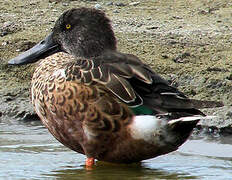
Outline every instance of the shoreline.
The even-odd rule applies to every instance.
[[[37,119],[30,102],[29,93],[30,81],[35,65],[17,66],[11,66],[7,65],[7,61],[20,53],[25,51],[34,45],[49,33],[59,15],[64,11],[71,8],[84,6],[101,8],[112,21],[112,25],[117,39],[118,48],[121,52],[134,54],[153,68],[159,74],[191,98],[217,101],[221,101],[226,105],[221,108],[204,109],[203,112],[216,117],[211,120],[199,121],[198,129],[215,129],[221,133],[232,133],[232,65],[231,61],[232,57],[232,13],[232,3],[228,0],[218,0],[206,3],[197,0],[193,2],[187,2],[183,0],[178,1],[173,4],[173,1],[139,1],[135,3],[131,0],[123,1],[120,3],[116,3],[105,0],[93,1],[87,1],[75,0],[71,1],[57,0],[44,1],[32,0],[29,4],[22,0],[17,1],[17,3],[0,0],[0,4],[2,7],[0,18],[0,81],[1,85],[0,90],[0,120],[4,121],[8,118],[12,118],[13,122],[19,120],[26,121],[30,119]]]

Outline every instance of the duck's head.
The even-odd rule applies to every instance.
[[[116,50],[116,40],[111,26],[110,21],[103,12],[95,9],[83,8],[77,9],[71,9],[63,13],[56,22],[52,32],[43,40],[30,49],[16,57],[12,59],[7,63],[12,64],[26,64],[35,62],[42,58],[44,58],[57,52],[63,51],[78,57],[83,57],[87,58],[94,57],[101,55],[104,51],[109,50]]]

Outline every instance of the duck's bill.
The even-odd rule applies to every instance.
[[[8,60],[8,64],[15,65],[21,65],[26,64],[33,63],[39,60],[40,59],[48,57],[48,56],[61,51],[59,45],[53,41],[52,34],[51,32],[45,39],[40,42],[30,49],[21,54],[14,58],[9,61]]]

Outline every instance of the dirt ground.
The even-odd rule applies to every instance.
[[[101,9],[110,17],[118,41],[118,49],[122,52],[134,54],[148,64],[158,73],[167,79],[181,90],[187,95],[192,98],[223,101],[226,106],[222,108],[217,108],[204,111],[217,117],[210,121],[201,122],[201,125],[208,127],[214,127],[227,129],[232,127],[232,26],[232,4],[231,0],[194,0],[190,1],[182,0],[155,0],[134,1],[126,0],[121,1],[99,0],[98,1],[90,0],[83,1],[77,0],[24,0],[10,1],[0,0],[0,101],[0,117],[29,118],[33,115],[33,111],[29,102],[29,97],[28,92],[30,81],[35,65],[18,66],[11,66],[7,65],[7,61],[22,52],[28,49],[41,40],[50,32],[56,20],[62,12],[70,8],[87,7],[95,7]]]

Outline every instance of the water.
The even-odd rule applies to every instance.
[[[97,180],[118,180],[131,179],[135,180],[166,179],[218,179],[227,180],[232,179],[232,137],[222,138],[215,140],[200,139],[190,140],[183,145],[178,151],[156,158],[144,161],[140,164],[124,165],[120,165],[106,164],[102,162],[97,162],[97,165],[88,171],[84,166],[85,156],[76,153],[66,148],[56,141],[40,123],[41,122],[21,123],[16,124],[10,121],[0,124],[0,179],[46,179],[74,179]]]

